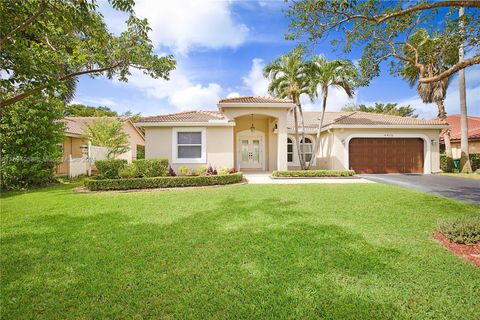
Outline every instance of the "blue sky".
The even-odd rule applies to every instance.
[[[285,40],[284,36],[288,29],[289,20],[282,11],[286,6],[283,1],[258,1],[182,0],[168,1],[136,0],[135,10],[138,16],[148,19],[153,30],[150,35],[157,54],[173,53],[177,61],[177,69],[172,72],[170,81],[149,78],[134,69],[128,83],[109,80],[103,77],[93,79],[87,76],[81,77],[74,102],[97,106],[102,104],[120,112],[131,111],[151,115],[197,109],[215,110],[219,98],[243,95],[266,95],[267,82],[261,75],[262,67],[279,55],[290,51],[297,43]],[[389,74],[388,65],[384,64],[381,76],[373,80],[369,86],[357,90],[355,98],[351,101],[340,91],[332,90],[329,95],[328,110],[335,111],[350,103],[396,102],[402,105],[408,104],[416,108],[420,117],[431,118],[436,116],[436,106],[432,104],[423,104],[406,82]],[[469,114],[480,115],[480,66],[466,68],[467,84],[467,97]],[[107,3],[101,1],[100,8],[110,29],[116,34],[125,29],[125,15],[111,9]],[[334,51],[326,41],[316,46],[316,54],[323,54],[332,59],[341,57],[356,61],[362,54],[357,48],[347,55]],[[445,102],[448,114],[458,113],[458,80],[455,76],[451,82]],[[303,105],[309,110],[319,109],[319,101],[311,104],[306,98]]]

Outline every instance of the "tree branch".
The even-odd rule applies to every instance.
[[[48,5],[46,1],[42,1],[41,5],[33,15],[4,36],[4,37],[0,39],[0,47],[2,47],[6,42],[10,40],[10,39],[14,34],[23,30],[34,22],[40,14],[41,14],[47,9]]]
[[[456,64],[445,71],[435,76],[426,78],[420,77],[419,80],[420,83],[430,83],[439,81],[448,77],[452,75],[460,70],[465,68],[476,64],[480,64],[480,56],[465,60]]]
[[[25,92],[19,93],[12,97],[4,100],[0,101],[0,107],[4,107],[10,105],[41,91],[49,86],[49,84],[44,84]],[[63,81],[67,79],[82,75],[96,73],[104,72],[115,68],[121,65],[123,62],[117,62],[111,66],[107,67],[88,70],[71,73],[61,76],[56,79],[58,81]]]

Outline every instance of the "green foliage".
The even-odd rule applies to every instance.
[[[137,169],[137,166],[136,166],[132,164],[128,164],[130,165],[126,165],[118,170],[118,177],[122,179],[126,179],[139,177],[140,175]]]
[[[1,189],[13,189],[28,188],[46,184],[53,179],[55,167],[63,154],[58,145],[63,143],[63,136],[64,124],[58,120],[62,118],[62,103],[56,99],[44,100],[37,96],[35,96],[2,109],[2,113],[0,117],[0,141],[1,151],[0,174],[0,183]]]
[[[205,175],[207,173],[208,167],[204,166],[199,166],[196,171],[198,174],[199,175]]]
[[[472,169],[473,173],[474,172],[479,169],[480,169],[480,154],[476,153],[474,153],[469,155]],[[440,156],[440,167],[443,172],[454,172],[453,168],[449,168],[448,162],[447,159],[447,155],[443,152]]]
[[[225,175],[230,174],[230,169],[226,167],[223,167],[218,170],[218,175]]]
[[[462,38],[467,51],[471,49],[472,57],[467,60],[478,64],[480,36],[480,13],[478,1],[420,1],[416,2],[406,1],[387,2],[381,1],[310,0],[292,1],[287,11],[287,16],[291,18],[290,31],[286,38],[293,39],[306,39],[313,43],[331,39],[334,47],[340,47],[346,53],[350,52],[352,48],[358,46],[364,50],[359,63],[364,80],[368,81],[380,74],[380,64],[384,61],[391,61],[391,72],[395,74],[406,63],[418,69],[423,62],[412,60],[409,56],[414,55],[416,45],[421,43],[415,43],[416,31],[420,26],[440,40],[434,46],[429,48],[430,53],[448,56],[453,52],[450,48],[457,47]],[[459,25],[458,10],[460,6],[469,7],[463,19],[465,30],[463,37]],[[333,30],[336,34],[331,37]],[[444,73],[443,78],[449,77]]]
[[[199,176],[182,176],[172,177],[168,176],[164,177],[139,178],[127,179],[118,179],[100,180],[90,179],[85,181],[85,187],[90,190],[94,191],[107,190],[121,190],[138,189],[161,188],[191,187],[196,186],[224,185],[242,182],[243,177],[242,173],[233,173],[235,174],[223,175]]]
[[[141,145],[137,145],[137,159],[145,159],[145,146]]]
[[[132,165],[136,167],[136,170],[138,174],[138,177],[157,177],[168,176],[169,169],[169,164],[168,159],[160,158],[156,159],[154,158],[152,159],[141,159],[133,161]]]
[[[154,47],[148,36],[150,29],[146,19],[137,18],[133,10],[134,0],[109,0],[113,8],[127,14],[126,29],[117,36],[109,31],[99,10],[97,0],[73,1],[51,0],[33,0],[29,1],[3,0],[0,6],[0,63],[2,76],[0,80],[0,106],[8,105],[45,89],[50,94],[55,94],[67,101],[73,97],[75,87],[76,77],[85,74],[95,77],[103,75],[110,79],[116,78],[120,81],[127,81],[131,68],[137,68],[150,77],[168,79],[170,71],[174,69],[176,63],[172,56],[158,56],[154,54]]]
[[[365,104],[355,105],[350,105],[342,108],[342,111],[359,111],[364,112],[384,114],[391,115],[406,117],[410,117],[417,118],[419,115],[414,115],[415,109],[409,105],[405,106],[400,106],[396,103],[376,103],[372,106],[366,106]]]
[[[179,170],[180,175],[187,175],[189,171],[188,167],[184,166],[180,166],[178,170]]]
[[[111,158],[124,153],[128,151],[130,147],[128,142],[129,137],[123,128],[123,122],[115,118],[102,117],[89,124],[85,133],[85,137],[91,140],[92,145],[104,147],[108,148],[107,158]]]
[[[120,169],[121,169],[127,165],[127,160],[123,159],[108,159],[104,160],[99,160],[95,161],[95,165],[98,171],[99,175],[100,178],[105,179],[115,179],[119,178],[119,173]]]
[[[442,220],[438,222],[438,231],[442,233],[449,241],[461,244],[473,244],[480,243],[480,215],[475,217],[470,217],[451,220]]]
[[[91,117],[103,117],[101,116],[115,117],[119,116],[117,112],[105,106],[94,107],[92,106],[87,106],[80,104],[70,104],[65,107],[64,116]]]
[[[349,177],[355,175],[355,171],[351,170],[291,170],[287,171],[273,171],[272,174],[273,177]]]

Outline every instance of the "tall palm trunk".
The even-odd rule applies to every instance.
[[[317,155],[321,148],[321,140],[320,142],[321,134],[321,129],[323,126],[324,117],[326,109],[327,98],[328,94],[328,88],[324,88],[323,90],[324,94],[322,98],[322,112],[319,124],[318,123],[317,133],[314,145],[312,158],[310,163],[309,164],[310,167],[310,164],[316,161],[316,159]]]
[[[460,121],[461,131],[461,153],[460,168],[460,172],[465,173],[471,173],[472,171],[471,165],[469,157],[468,134],[468,121],[467,112],[466,97],[465,74],[465,70],[461,69],[459,72],[459,79],[460,101],[460,107],[461,117]],[[460,30],[463,40],[464,26],[464,22],[462,19],[464,15],[464,9],[462,6],[459,10],[460,24]],[[462,63],[464,60],[464,45],[462,40],[459,47],[459,63]]]
[[[301,153],[300,144],[298,126],[298,121],[297,108],[297,104],[293,109],[294,115],[294,119],[295,137],[297,149],[297,152],[300,159],[300,165],[302,170],[304,170],[304,164],[301,158]],[[286,141],[285,142],[286,144]]]
[[[453,154],[451,146],[450,135],[450,129],[443,129],[441,134],[442,134],[445,145],[445,150],[447,157],[447,172],[452,172],[453,170]],[[438,117],[440,121],[444,124],[447,124],[446,120],[447,116],[445,110],[443,99],[439,99],[437,100],[438,112]]]
[[[300,101],[298,101],[297,107],[298,107],[300,115],[301,124],[302,128],[301,141],[303,141],[303,145],[301,142],[301,157],[300,161],[302,165],[301,165],[303,169],[308,169],[310,166],[310,162],[307,168],[306,162],[304,142],[305,142],[305,129],[304,120],[303,109],[300,103]]]

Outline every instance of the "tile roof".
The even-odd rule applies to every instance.
[[[145,117],[140,118],[138,122],[208,122],[211,120],[219,120],[224,119],[223,114],[217,111],[204,111],[198,110],[196,111],[188,111],[155,116]]]
[[[452,141],[459,141],[461,137],[460,114],[452,115],[447,117],[446,122],[451,126],[450,131],[450,137]],[[468,139],[480,139],[480,117],[474,116],[468,116]],[[440,139],[443,140],[443,137]]]
[[[118,119],[121,121],[126,121],[130,118],[126,117],[72,117],[68,116],[59,121],[63,121],[65,124],[65,131],[63,131],[67,134],[78,135],[83,135],[89,124],[94,121],[103,118],[107,118]]]
[[[377,126],[400,125],[441,125],[442,123],[437,120],[428,120],[405,117],[363,112],[325,112],[323,127],[324,128],[330,125],[356,125]],[[321,114],[321,112],[304,112],[304,119],[306,130],[306,132],[316,132]],[[287,125],[289,130],[294,130],[294,118],[292,114],[289,114]]]
[[[249,96],[245,96],[241,97],[225,98],[220,100],[219,103],[292,103],[293,101],[289,99],[283,99],[271,97]]]

